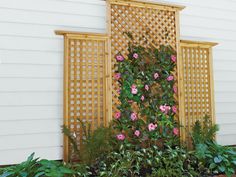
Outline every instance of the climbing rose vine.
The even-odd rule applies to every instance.
[[[114,113],[114,117],[115,127],[117,131],[117,141],[129,145],[137,145],[150,146],[154,144],[163,147],[165,144],[170,145],[177,143],[179,132],[178,126],[174,118],[177,111],[177,105],[174,96],[177,92],[176,79],[173,74],[177,60],[175,52],[170,46],[160,46],[160,48],[145,48],[141,46],[129,43],[128,56],[124,58],[123,51],[121,51],[114,57],[117,61],[117,70],[113,78],[119,82],[120,88],[117,92],[119,93],[120,104],[118,108],[120,110]]]

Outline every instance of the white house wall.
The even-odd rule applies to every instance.
[[[63,37],[54,35],[54,30],[62,29],[66,30],[86,32],[98,32],[102,33],[106,32],[106,12],[105,1],[99,0],[0,0],[0,165],[18,163],[26,159],[29,154],[36,151],[36,156],[51,159],[62,159],[62,140],[61,127],[63,119],[62,113],[63,65]],[[236,1],[232,0],[170,0],[164,2],[172,2],[188,6],[181,13],[181,39],[187,39],[212,41],[221,43],[214,50],[214,64],[216,108],[216,113],[217,121],[220,125],[221,129],[218,136],[218,140],[221,144],[228,145],[236,144],[236,47]]]

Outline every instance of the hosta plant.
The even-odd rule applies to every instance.
[[[201,164],[207,168],[208,168],[209,172],[209,173],[218,174],[225,174],[229,177],[233,175],[235,173],[236,167],[236,149],[231,147],[227,147],[219,145],[215,140],[215,136],[217,131],[218,131],[218,126],[213,124],[208,116],[205,116],[204,120],[202,125],[199,121],[196,121],[195,126],[194,124],[192,135],[194,151],[196,156]]]
[[[0,176],[3,177],[46,177],[44,176],[53,177],[70,177],[74,176],[75,172],[75,171],[70,168],[71,167],[61,162],[46,160],[39,160],[39,158],[34,158],[34,153],[30,155],[26,161],[14,166],[12,166],[0,169]]]

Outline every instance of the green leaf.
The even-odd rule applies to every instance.
[[[5,172],[0,176],[3,177],[8,177],[14,174],[14,172]]]
[[[225,167],[224,166],[220,166],[218,167],[221,172],[225,172]]]
[[[221,161],[223,160],[221,156],[218,156],[214,158],[214,162],[217,163],[223,162]]]
[[[46,174],[44,173],[46,172],[40,172],[36,174],[35,177],[40,177]]]
[[[218,166],[214,163],[211,163],[209,167],[211,169],[213,169]]]
[[[236,165],[236,158],[235,156],[235,160],[232,161],[233,164]]]

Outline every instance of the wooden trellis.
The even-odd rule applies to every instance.
[[[182,102],[183,101],[184,116],[180,118],[180,124],[183,125],[182,134],[183,139],[187,142],[188,147],[191,147],[191,141],[190,133],[193,126],[196,120],[202,120],[205,115],[209,115],[213,123],[215,123],[214,98],[213,70],[212,67],[212,47],[216,45],[216,43],[205,42],[189,41],[181,41],[180,61],[182,70],[181,73],[183,76],[183,91],[182,98],[183,96]]]
[[[178,53],[179,43],[179,11],[185,7],[181,6],[157,3],[153,3],[145,1],[133,0],[108,0],[107,6],[108,18],[108,25],[109,35],[111,42],[111,50],[112,70],[113,76],[116,70],[115,65],[116,61],[115,56],[119,51],[125,57],[127,57],[128,51],[128,45],[129,39],[124,33],[128,32],[132,34],[133,38],[133,42],[141,44],[143,46],[153,46],[158,47],[161,45],[168,45],[172,46],[174,50]],[[113,113],[117,111],[117,107],[119,104],[118,94],[119,90],[119,85],[115,79],[113,79],[112,84],[112,107]],[[173,74],[177,81],[179,76],[177,67]],[[178,95],[174,97],[179,103]],[[181,114],[180,112],[177,115],[177,117]],[[176,83],[177,86],[181,84]]]
[[[109,117],[111,117],[110,113],[111,97],[110,95],[111,91],[111,77],[110,73],[111,67],[108,50],[108,35],[83,33],[78,33],[63,31],[57,31],[55,34],[64,35],[64,124],[76,135],[78,142],[78,146],[81,144],[83,136],[81,125],[78,121],[78,119],[86,123],[91,124],[91,130],[94,130],[98,126],[107,124]],[[73,152],[67,137],[65,135],[64,140],[64,160],[67,161],[73,156]]]

